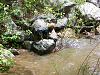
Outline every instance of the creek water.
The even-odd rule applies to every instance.
[[[95,38],[97,39],[82,39],[84,38],[78,39],[71,39],[63,40],[64,44],[62,44],[67,46],[67,48],[65,48],[57,52],[42,56],[36,55],[36,54],[32,52],[28,52],[27,50],[21,49],[20,51],[20,55],[16,56],[15,59],[16,63],[14,67],[7,73],[3,74],[0,74],[1,75],[100,75],[99,68],[100,67],[98,63],[97,65],[97,61],[99,64],[100,52],[100,36],[96,36]],[[82,64],[83,62],[83,66]]]

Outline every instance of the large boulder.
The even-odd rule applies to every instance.
[[[65,17],[61,19],[59,19],[57,20],[57,24],[55,26],[55,30],[57,31],[61,29],[64,29],[66,27],[68,19]]]
[[[33,29],[35,29],[35,31],[44,31],[48,29],[46,22],[42,19],[39,19],[35,20],[35,21],[32,25]]]
[[[39,19],[35,20],[35,21],[32,25],[32,32],[34,36],[35,41],[36,40],[39,40],[43,38],[47,38],[48,32],[48,27],[46,22],[42,19]]]
[[[54,49],[56,45],[53,39],[44,39],[42,40],[41,40],[37,42],[33,42],[31,49],[33,51],[40,55],[46,54],[52,52],[53,48]]]
[[[98,7],[100,7],[100,0],[88,0],[86,1],[92,3]]]
[[[85,2],[85,3],[79,6],[79,9],[82,14],[82,15],[86,15],[89,19],[94,18],[96,20],[100,20],[100,8],[96,7],[94,4],[87,2]]]

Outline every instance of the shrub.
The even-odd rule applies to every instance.
[[[10,68],[13,67],[14,63],[14,60],[11,58],[15,56],[8,50],[4,49],[2,45],[0,43],[0,72],[5,72],[9,71]]]
[[[8,47],[12,47],[19,48],[18,42],[19,42],[20,39],[21,41],[20,34],[18,32],[14,33],[13,32],[9,33],[11,32],[7,32],[5,33],[1,36],[3,41],[3,44],[8,45]],[[17,35],[17,33],[18,33],[18,34]]]

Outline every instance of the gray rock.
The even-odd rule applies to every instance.
[[[70,1],[71,0],[66,1],[66,2],[62,4],[60,12],[61,11],[63,11],[65,13],[64,16],[69,17],[69,15],[72,9],[76,4],[75,3]]]
[[[88,0],[86,1],[92,3],[98,7],[100,7],[100,0]]]
[[[82,15],[86,15],[89,19],[94,18],[96,20],[100,20],[100,8],[96,7],[94,4],[87,2],[83,3],[85,4],[79,6],[79,10],[81,11]]]
[[[42,19],[39,19],[35,20],[35,21],[32,25],[33,29],[35,29],[35,31],[43,31],[48,29],[46,22]]]
[[[55,26],[56,29],[61,29],[65,27],[66,27],[68,19],[65,17],[61,19],[59,19],[57,20],[57,24]]]
[[[40,55],[46,54],[52,52],[52,51],[55,47],[55,43],[53,39],[44,39],[37,42],[34,42],[32,45],[32,50]]]
[[[32,32],[34,36],[34,40],[41,40],[43,38],[47,38],[48,34],[48,27],[46,22],[42,19],[38,19],[33,23],[32,28],[33,28]]]
[[[17,28],[17,26],[14,21],[10,18],[10,19],[7,20],[6,26],[8,31],[11,30],[16,30]]]
[[[4,49],[0,50],[1,55],[0,53],[0,58],[13,58],[14,56],[9,50]]]

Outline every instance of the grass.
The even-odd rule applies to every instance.
[[[79,70],[78,71],[77,75],[80,75],[82,71],[82,75],[96,75],[94,74],[99,67],[100,63],[100,58],[97,59],[96,65],[93,71],[90,73],[89,68],[90,68],[88,64],[90,63],[88,62],[91,56],[94,52],[97,47],[99,46],[100,42],[98,43],[97,44],[89,53],[84,60],[80,66]],[[89,74],[84,74],[87,73]]]

